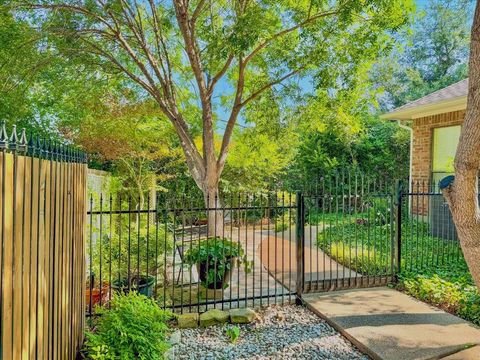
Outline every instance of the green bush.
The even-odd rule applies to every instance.
[[[187,264],[192,265],[204,263],[208,264],[207,278],[204,285],[208,287],[210,285],[223,280],[228,271],[230,271],[235,263],[240,266],[241,264],[245,264],[245,271],[249,270],[249,266],[250,262],[247,259],[244,250],[238,242],[234,242],[225,238],[215,237],[201,241],[187,250],[185,254],[184,261]]]
[[[376,225],[385,225],[390,223],[392,214],[392,206],[390,198],[383,198],[375,197],[368,200],[364,206],[368,209],[367,212],[367,221]]]
[[[367,217],[367,213],[356,213],[352,214],[347,212],[342,213],[328,212],[324,209],[308,209],[305,219],[306,223],[312,225],[318,225],[322,224],[329,225],[333,225],[345,223],[355,223],[359,219],[363,219]]]
[[[153,300],[133,292],[126,295],[115,295],[110,305],[110,309],[101,308],[95,329],[91,332],[86,333],[85,353],[88,358],[105,360],[116,359],[128,360],[132,359],[146,359],[150,360],[163,359],[163,355],[169,346],[166,340],[169,330],[167,322],[173,315],[168,311],[161,310]]]
[[[446,267],[433,267],[410,271],[404,271],[399,274],[399,280],[397,288],[418,299],[429,303],[439,307],[446,311],[459,316],[480,326],[480,295],[472,279],[466,264],[459,262],[454,262]]]
[[[288,229],[291,223],[294,219],[289,213],[284,213],[276,218],[275,223],[275,232],[282,232]]]
[[[149,275],[154,275],[163,271],[157,271],[164,266],[165,252],[172,253],[173,249],[173,243],[171,234],[165,228],[163,224],[158,224],[158,229],[153,225],[147,230],[146,226],[141,228],[139,232],[133,223],[130,233],[130,243],[129,236],[128,227],[122,227],[121,236],[116,231],[110,238],[110,234],[106,234],[102,237],[102,241],[94,244],[92,269],[98,281],[100,274],[100,259],[102,259],[102,280],[105,281],[109,279],[110,268],[112,280],[127,278],[128,273],[129,249],[130,246],[130,275],[135,276],[138,272],[142,275],[147,275],[147,266]],[[100,245],[102,253],[100,257]]]

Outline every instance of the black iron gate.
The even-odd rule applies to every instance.
[[[298,283],[297,293],[305,292],[324,291],[357,287],[381,286],[393,281],[398,263],[397,228],[396,214],[399,203],[395,185],[387,181],[380,181],[355,174],[339,174],[326,178],[322,178],[313,191],[298,195],[303,210],[298,212],[300,216],[299,224],[304,224],[298,235],[302,250],[303,284]]]

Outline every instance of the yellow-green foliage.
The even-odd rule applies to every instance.
[[[480,296],[476,287],[464,262],[460,261],[453,261],[450,265],[442,267],[433,267],[419,270],[405,271],[399,274],[399,281],[398,288],[415,297],[439,307],[449,312],[457,315],[480,326]]]
[[[332,258],[347,266],[349,268],[360,273],[377,274],[385,274],[388,270],[388,262],[385,254],[373,253],[373,249],[359,246],[354,247],[341,242],[339,243],[332,243],[328,253]]]
[[[168,311],[163,310],[152,300],[135,292],[131,292],[126,295],[115,295],[110,305],[110,310],[102,307],[94,331],[86,333],[86,342],[84,351],[88,358],[103,360],[117,359],[128,360],[138,359],[151,360],[158,360],[163,359],[163,355],[169,346],[166,340],[169,330],[166,322],[174,315]]]

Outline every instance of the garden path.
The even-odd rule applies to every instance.
[[[295,298],[290,294],[296,291],[296,246],[295,227],[293,226],[283,232],[275,233],[274,229],[267,229],[267,226],[251,225],[245,227],[225,227],[225,236],[241,243],[246,252],[247,259],[253,263],[250,272],[245,272],[244,266],[235,267],[232,273],[229,287],[224,290],[221,296],[224,300],[233,300],[222,304],[224,308],[267,305],[274,303],[282,303],[291,302]],[[305,226],[305,280],[313,282],[324,280],[331,280],[360,278],[361,275],[348,268],[343,266],[329,257],[316,246],[316,235],[318,231],[317,227]],[[191,283],[195,283],[199,280],[195,267],[191,267]],[[184,284],[188,284],[189,271],[186,270],[182,278]],[[218,304],[210,304],[208,308],[218,306]]]
[[[261,252],[263,245],[261,245],[268,235],[263,233],[258,225],[254,226],[250,225],[246,227],[224,227],[225,237],[232,239],[234,241],[239,241],[245,251],[247,258],[252,264],[250,271],[246,272],[244,266],[235,266],[232,272],[228,287],[219,294],[222,299],[227,301],[220,305],[215,302],[208,305],[209,306],[201,305],[199,310],[204,312],[207,308],[220,307],[225,308],[250,307],[255,307],[265,305],[286,303],[294,301],[294,296],[290,294],[295,291],[295,273],[284,273],[283,280],[285,281],[281,283],[279,278],[276,279],[268,270],[266,263],[262,263]],[[183,284],[196,284],[198,281],[198,275],[195,266],[188,270],[184,270],[184,274],[181,277]],[[285,250],[284,256],[290,258],[295,262],[295,254],[290,254]],[[178,277],[178,268],[172,276]],[[210,302],[214,301],[213,298],[209,298]],[[184,285],[188,289],[189,285]],[[177,259],[178,263],[182,260]]]
[[[261,260],[264,265],[274,277],[288,288],[294,291],[296,276],[296,248],[295,227],[292,227],[283,232],[277,233],[272,230],[266,230],[262,231],[263,239],[261,246],[259,246],[259,251],[261,255]],[[324,280],[332,282],[343,279],[356,279],[361,277],[361,275],[335,261],[322,251],[316,244],[317,237],[320,227],[307,225],[305,228],[305,250],[304,254],[305,260],[305,281],[317,284]],[[286,280],[290,274],[293,279],[291,283]],[[284,254],[292,255],[287,258]]]

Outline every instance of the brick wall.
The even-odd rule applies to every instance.
[[[465,116],[465,110],[451,112],[415,119],[413,122],[413,148],[412,171],[412,177],[414,181],[423,181],[427,182],[430,180],[431,166],[431,157],[433,134],[432,129],[437,127],[452,126],[462,124]]]
[[[465,110],[460,110],[426,117],[418,118],[413,121],[412,130],[413,128],[413,147],[412,170],[412,178],[415,183],[420,182],[419,190],[422,191],[423,183],[427,188],[431,175],[431,165],[433,132],[432,128],[458,125],[462,124],[465,116]],[[423,201],[419,201],[418,208],[418,214],[426,215],[428,211],[428,205]],[[418,204],[412,204],[414,210]],[[413,190],[417,191],[416,185]]]

